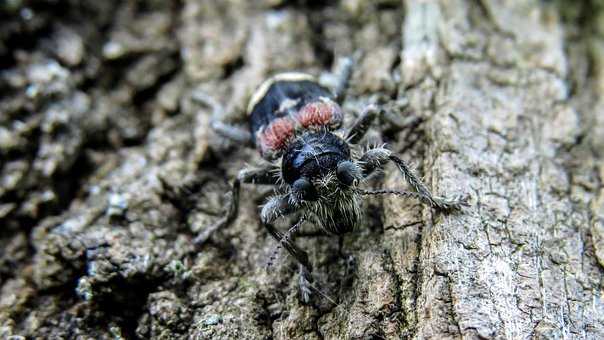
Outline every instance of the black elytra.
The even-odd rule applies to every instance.
[[[250,128],[253,138],[255,138],[256,133],[273,121],[274,119],[292,115],[305,105],[322,97],[329,98],[333,97],[329,90],[320,85],[306,75],[300,74],[292,74],[292,81],[286,77],[281,80],[277,80],[273,82],[265,89],[260,89],[257,93],[258,98],[252,98],[249,109],[250,121]],[[287,101],[291,101],[291,105],[284,105]]]

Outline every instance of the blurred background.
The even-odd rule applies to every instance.
[[[604,65],[604,5],[603,1],[385,0],[288,1],[284,0],[79,1],[73,0],[5,0],[0,2],[0,339],[91,339],[263,339],[540,338],[604,339],[603,267],[604,263]],[[258,210],[271,188],[244,186],[239,217],[232,227],[218,231],[204,247],[196,247],[191,240],[221,216],[229,184],[239,169],[260,159],[256,151],[228,144],[208,128],[212,113],[198,98],[208,95],[225,107],[225,122],[246,125],[244,110],[251,93],[264,79],[279,71],[301,70],[328,79],[339,57],[358,56],[345,108],[348,123],[369,103],[381,103],[398,118],[415,117],[414,124],[398,130],[384,122],[376,124],[366,143],[384,143],[410,161],[435,193],[448,196],[467,195],[471,206],[458,215],[442,215],[411,200],[388,198],[367,200],[364,225],[344,239],[344,249],[354,260],[354,269],[338,252],[338,239],[320,235],[301,237],[297,242],[310,253],[318,285],[328,296],[305,306],[298,301],[296,266],[258,223]],[[393,169],[388,169],[371,185],[401,188],[405,183]]]

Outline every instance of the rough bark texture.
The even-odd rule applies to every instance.
[[[407,1],[200,1],[14,1],[2,2],[0,32],[0,338],[50,338],[333,339],[400,338],[589,339],[604,338],[604,188],[604,5],[596,1],[560,2],[475,0]],[[270,191],[263,187],[244,186],[240,216],[232,226],[215,234],[209,244],[197,249],[191,239],[220,216],[229,182],[243,165],[260,160],[256,152],[230,146],[207,129],[211,112],[193,99],[202,91],[224,104],[232,120],[237,122],[253,88],[275,71],[297,69],[319,74],[330,69],[335,57],[362,51],[345,108],[352,118],[368,101],[384,101],[394,114],[420,116],[421,124],[399,131],[385,125],[368,136],[367,142],[383,141],[413,163],[435,193],[448,196],[467,194],[471,205],[459,213],[444,216],[413,201],[396,198],[367,200],[365,224],[344,239],[344,250],[357,260],[351,277],[334,237],[302,236],[297,242],[311,254],[318,285],[337,305],[324,298],[309,307],[298,302],[295,264],[278,247],[258,223],[258,206]],[[404,181],[389,167],[373,185],[400,188]]]

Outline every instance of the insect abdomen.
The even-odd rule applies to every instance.
[[[298,131],[320,127],[325,127],[331,130],[340,126],[343,118],[342,111],[337,103],[333,101],[331,92],[317,83],[312,76],[299,73],[286,73],[275,76],[260,86],[252,98],[248,107],[248,112],[250,116],[250,126],[254,141],[262,156],[267,159],[273,159],[278,158]]]

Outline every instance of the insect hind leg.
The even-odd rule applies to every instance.
[[[208,107],[212,110],[211,125],[212,129],[219,135],[237,143],[241,143],[247,145],[252,145],[252,136],[249,130],[241,127],[226,123],[223,121],[226,117],[224,107],[212,97],[206,93],[200,90],[198,90],[193,92],[192,99],[200,104]]]
[[[354,57],[344,57],[339,59],[339,61],[336,67],[335,78],[335,85],[333,90],[336,102],[340,104],[344,101],[350,84],[354,67]]]
[[[251,133],[247,130],[233,125],[227,124],[217,120],[212,120],[211,125],[212,129],[220,135],[233,141],[238,143],[242,143],[247,145],[251,145],[252,139]]]
[[[331,72],[325,72],[321,74],[319,81],[321,85],[331,90],[333,98],[338,104],[342,104],[346,96],[351,80],[355,62],[358,60],[358,54],[354,54],[356,55],[337,58]]]

